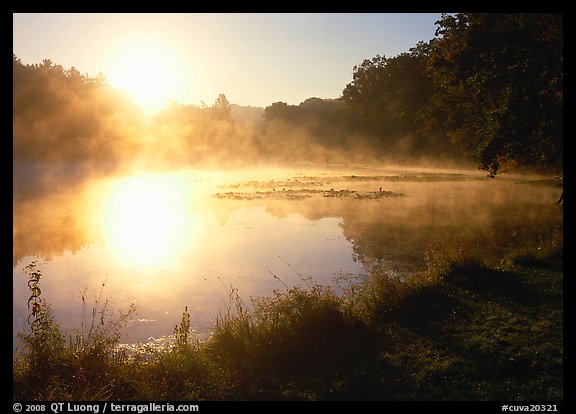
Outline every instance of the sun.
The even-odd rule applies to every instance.
[[[129,40],[119,43],[110,59],[110,68],[107,77],[110,84],[114,87],[124,91],[133,97],[140,106],[147,110],[157,110],[161,108],[169,101],[183,101],[187,82],[185,64],[176,51],[170,44],[161,42],[159,40],[142,38]]]

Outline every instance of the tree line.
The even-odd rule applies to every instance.
[[[74,68],[66,70],[46,59],[41,64],[25,65],[13,55],[13,134],[15,160],[40,161],[73,160],[117,165],[125,160],[125,154],[151,159],[162,156],[170,159],[170,165],[201,163],[208,159],[219,162],[250,162],[254,160],[319,162],[360,161],[397,161],[416,162],[423,159],[447,161],[472,161],[491,176],[520,166],[561,172],[563,164],[563,19],[561,14],[511,13],[461,13],[441,15],[433,40],[419,42],[408,51],[393,57],[378,55],[354,66],[351,82],[344,86],[341,96],[334,99],[309,98],[297,105],[275,102],[263,110],[261,117],[243,118],[238,106],[230,104],[224,94],[219,95],[212,106],[181,105],[175,102],[148,120],[128,97],[108,86],[103,75],[93,77],[82,75]]]
[[[334,101],[310,99],[297,106],[277,102],[266,108],[266,119],[280,119],[292,123],[310,122],[313,117],[318,140],[324,144],[343,145],[350,131],[360,132],[371,148],[384,152],[454,158],[463,157],[470,159],[491,176],[514,168],[527,167],[542,170],[562,171],[563,164],[563,15],[557,14],[504,13],[461,13],[441,15],[434,38],[427,42],[422,41],[406,52],[390,58],[378,55],[354,67],[352,81],[346,85],[340,98]]]

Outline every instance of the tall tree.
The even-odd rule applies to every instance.
[[[454,145],[446,139],[438,139],[438,135],[422,129],[419,113],[427,104],[433,93],[433,84],[430,76],[426,71],[425,63],[432,47],[432,42],[419,42],[415,47],[392,58],[379,55],[371,59],[365,59],[360,65],[353,67],[353,79],[343,90],[342,101],[347,105],[355,120],[357,128],[378,138],[374,144],[384,151],[402,151],[401,157],[407,155],[416,156],[432,153],[436,154],[440,153],[454,155]]]
[[[358,66],[354,67],[353,80],[344,88],[342,97],[355,114],[358,121],[365,128],[382,136],[396,136],[415,132],[415,117],[417,113],[424,105],[432,92],[432,85],[428,75],[424,73],[424,43],[410,51],[391,58],[378,55],[370,60],[366,59]]]
[[[438,22],[437,37],[427,62],[428,70],[434,81],[435,93],[427,110],[427,119],[430,124],[442,125],[453,140],[457,142],[490,176],[494,176],[508,165],[528,165],[543,168],[561,169],[563,161],[563,90],[562,15],[549,14],[500,13],[463,13],[454,15],[443,14]]]
[[[230,104],[228,100],[224,94],[219,94],[214,104],[211,108],[217,119],[224,119],[229,120],[231,117],[231,109]]]

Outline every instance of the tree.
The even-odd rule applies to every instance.
[[[392,58],[379,55],[371,59],[365,59],[360,65],[353,67],[353,80],[343,89],[342,100],[348,107],[356,123],[356,128],[377,137],[376,145],[385,152],[399,152],[399,156],[442,155],[456,156],[454,145],[445,137],[439,136],[433,129],[425,130],[421,124],[420,112],[425,108],[433,94],[433,86],[431,77],[426,71],[426,62],[434,41],[430,42],[420,42],[409,51]]]
[[[359,122],[366,128],[381,135],[392,136],[404,135],[415,131],[415,117],[420,108],[425,104],[432,91],[431,79],[424,73],[423,60],[415,53],[403,53],[393,58],[388,58],[378,55],[371,60],[365,59],[361,65],[354,67],[353,81],[346,86],[343,92],[343,100],[348,103],[356,115]]]
[[[56,65],[49,59],[44,59],[41,64],[24,65],[18,57],[13,54],[13,157],[15,162],[45,161],[51,163],[55,168],[58,162],[97,162],[99,171],[104,171],[120,156],[120,152],[115,152],[115,148],[122,148],[125,152],[130,145],[128,127],[138,129],[139,121],[136,107],[128,105],[121,95],[102,83],[95,82],[87,76],[83,76],[75,67],[66,70],[60,65]]]
[[[217,99],[212,107],[212,112],[217,119],[222,119],[229,120],[231,117],[231,111],[230,104],[228,100],[224,94],[219,94]]]
[[[372,131],[379,131],[385,128],[387,122],[383,119],[386,108],[386,103],[382,96],[384,91],[388,90],[388,85],[386,73],[386,66],[389,60],[384,56],[378,55],[371,59],[366,59],[359,65],[353,66],[353,79],[351,83],[347,84],[342,94],[342,99],[349,107],[360,127]]]
[[[429,125],[441,125],[452,139],[456,142],[492,177],[508,166],[521,165],[543,168],[561,169],[563,160],[562,130],[563,112],[563,91],[562,15],[547,14],[502,13],[463,13],[454,15],[443,14],[437,24],[436,39],[427,62],[427,70],[434,82],[434,94],[428,107],[426,117]]]
[[[294,121],[297,116],[297,107],[293,105],[289,105],[284,102],[275,102],[269,106],[265,108],[264,118],[268,121],[271,121],[275,119],[279,120],[290,121]]]

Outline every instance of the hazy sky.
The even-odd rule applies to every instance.
[[[67,69],[73,66],[83,74],[94,76],[102,72],[111,84],[139,94],[141,99],[152,101],[160,97],[188,104],[212,104],[220,93],[224,93],[231,103],[264,107],[279,101],[297,105],[309,97],[336,98],[351,80],[354,66],[379,54],[391,57],[408,50],[421,40],[427,41],[433,38],[440,13],[358,13],[246,14],[242,13],[188,14],[13,14],[13,51],[25,64],[41,63],[43,59],[49,59]]]

